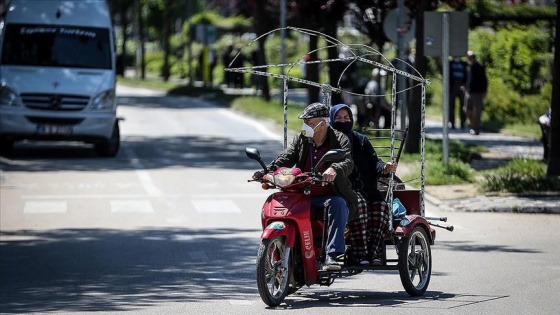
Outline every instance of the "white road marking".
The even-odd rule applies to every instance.
[[[142,186],[145,190],[150,196],[160,196],[163,194],[160,190],[153,182],[148,172],[141,163],[136,155],[132,149],[125,146],[124,148],[127,155],[130,157],[132,165],[135,169],[138,177]]]
[[[217,272],[210,272],[206,273],[206,279],[209,281],[218,281],[223,282],[227,280],[225,276],[221,273]]]
[[[283,136],[277,133],[272,131],[264,125],[254,119],[250,119],[242,116],[230,110],[220,109],[221,113],[229,117],[248,125],[251,125],[257,129],[260,133],[273,140],[279,141],[283,139]]]
[[[128,213],[149,213],[154,212],[151,202],[147,200],[115,200],[110,202],[111,212]]]
[[[35,214],[40,213],[63,213],[67,212],[67,201],[26,201],[24,208],[24,213],[30,214],[35,213]]]
[[[191,201],[195,208],[197,212],[202,213],[239,213],[242,211],[235,204],[232,200],[226,200],[193,200]]]
[[[25,200],[57,200],[76,199],[80,200],[87,199],[109,199],[113,198],[124,199],[169,198],[180,198],[180,197],[196,199],[207,199],[211,198],[218,199],[247,198],[267,197],[271,193],[252,193],[250,194],[221,194],[217,195],[213,194],[164,194],[157,196],[151,196],[144,194],[78,194],[56,195],[22,195],[21,198]]]

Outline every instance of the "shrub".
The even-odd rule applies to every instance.
[[[482,190],[496,192],[509,192],[516,193],[542,191],[560,191],[560,178],[556,177],[546,177],[546,165],[540,161],[517,158],[502,166],[491,173],[485,178],[481,184]]]

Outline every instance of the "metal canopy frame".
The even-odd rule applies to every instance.
[[[421,145],[420,204],[422,216],[425,215],[424,197],[425,183],[425,122],[426,88],[430,81],[422,77],[420,73],[406,61],[395,57],[396,61],[403,62],[413,73],[396,69],[384,55],[372,47],[362,44],[347,44],[325,34],[312,30],[287,26],[283,28],[278,28],[268,32],[256,38],[243,47],[233,59],[225,71],[251,74],[282,79],[283,83],[284,143],[284,150],[287,146],[287,116],[288,80],[311,86],[319,87],[323,96],[323,103],[331,107],[331,96],[333,92],[340,93],[347,93],[354,96],[384,96],[377,95],[357,93],[340,88],[340,81],[345,73],[353,63],[363,63],[385,70],[392,76],[391,91],[391,151],[391,161],[395,162],[395,138],[397,94],[404,93],[413,88],[421,86]],[[294,62],[246,67],[240,67],[232,68],[231,66],[241,53],[256,42],[280,31],[287,30],[308,36],[314,36],[324,40],[327,45],[308,52],[303,56]],[[325,64],[341,61],[349,61],[348,65],[343,70],[335,87],[328,84],[311,81],[290,75],[290,71],[296,66],[311,64]],[[305,55],[328,49],[336,46],[340,50],[344,48],[350,56],[331,59],[308,61],[304,59]],[[397,76],[403,76],[415,82],[411,87],[397,90]],[[388,190],[387,201],[392,203],[395,184],[391,173]],[[289,67],[286,74],[269,73],[265,70],[272,68],[283,68]],[[375,58],[383,62],[372,60]],[[405,125],[400,127],[404,129]],[[392,228],[392,224],[388,225]]]

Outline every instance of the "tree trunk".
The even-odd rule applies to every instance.
[[[548,162],[547,176],[560,176],[560,74],[559,76],[560,68],[560,40],[558,34],[560,34],[560,14],[556,14],[556,33],[554,53],[553,80],[553,86],[551,104],[550,140],[550,146]],[[560,0],[556,0],[557,8],[557,12],[560,12]]]
[[[128,7],[122,6],[120,12],[121,29],[122,33],[121,54],[122,55],[118,56],[116,70],[117,68],[117,74],[124,76],[126,59],[127,54],[126,53],[126,46],[128,37],[127,36],[127,30],[129,23],[127,16]]]
[[[144,80],[146,77],[145,52],[145,47],[144,24],[142,15],[143,7],[143,1],[136,0],[134,8],[136,11],[136,19],[137,45],[137,49],[139,49],[139,53],[135,52],[135,62],[136,78],[140,74],[140,79]],[[140,57],[140,60],[137,58]]]
[[[329,84],[333,87],[337,87],[338,83],[343,67],[341,62],[328,62],[329,72]],[[335,39],[337,38],[337,23],[328,23],[324,26],[325,28],[325,34]],[[338,50],[340,47],[336,46],[332,46],[327,49],[328,55],[328,59],[333,59],[338,58]],[[332,93],[331,104],[332,105],[343,103],[343,101],[341,93]]]
[[[163,22],[163,44],[164,58],[161,73],[164,81],[168,81],[170,76],[169,62],[170,54],[170,41],[171,31],[170,33],[171,27],[171,4],[169,0],[166,0],[165,2]]]
[[[405,146],[405,152],[410,153],[420,153],[421,121],[421,111],[422,91],[420,86],[419,86],[412,89],[412,99],[408,100],[408,110],[409,128]],[[418,6],[418,10],[416,16],[416,50],[415,67],[421,76],[425,77],[427,66],[427,60],[424,51],[424,43],[423,39],[424,35],[424,11],[428,4],[429,0],[423,0]]]
[[[267,63],[265,51],[265,45],[266,41],[266,37],[258,41],[259,50],[258,53],[259,64],[262,65],[266,65]],[[262,84],[262,96],[265,100],[270,101],[271,97],[270,96],[270,90],[268,82],[268,77],[263,76],[263,77],[259,79],[261,80]],[[262,68],[264,69],[259,69],[259,71],[266,71],[266,68]]]
[[[306,64],[306,79],[313,82],[319,82],[319,68],[318,63]],[[318,36],[310,36],[309,41],[310,61],[317,61],[318,59],[317,47],[318,47]],[[313,86],[307,86],[308,92],[308,96],[309,104],[319,101],[319,96],[320,88]]]

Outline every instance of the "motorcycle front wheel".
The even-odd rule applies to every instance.
[[[402,284],[406,292],[411,296],[420,296],[424,294],[428,286],[430,281],[432,264],[431,259],[431,253],[430,244],[425,230],[421,226],[416,226],[408,237],[403,238],[400,243],[398,262],[399,271]]]
[[[285,247],[285,241],[281,236],[275,238],[262,240],[258,253],[256,269],[257,275],[257,282],[258,290],[262,300],[269,306],[274,307],[279,305],[288,294],[290,274],[290,268],[289,264],[290,258],[290,248]]]

